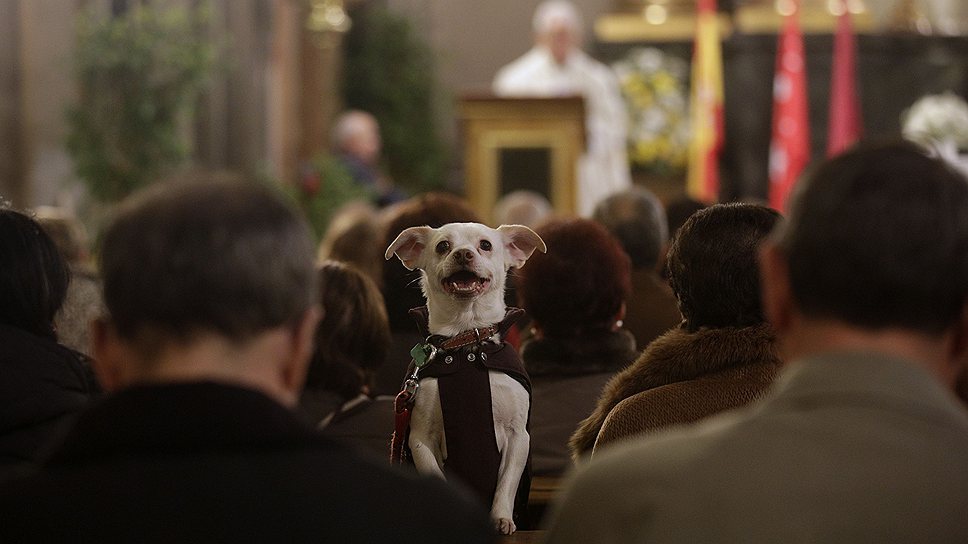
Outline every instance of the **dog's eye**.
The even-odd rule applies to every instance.
[[[490,241],[486,240],[481,240],[479,245],[480,249],[484,250],[485,251],[491,251],[492,249],[492,244]]]
[[[442,254],[447,252],[450,248],[450,242],[446,241],[441,241],[436,245],[435,250],[438,254]]]

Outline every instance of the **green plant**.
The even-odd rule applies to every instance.
[[[321,239],[336,211],[348,202],[359,200],[370,202],[375,198],[373,192],[356,182],[348,171],[337,158],[329,155],[321,155],[308,164],[296,184],[282,184],[286,191],[304,213],[317,238]]]
[[[179,7],[138,4],[118,17],[107,17],[90,10],[80,16],[77,27],[77,42],[73,61],[78,87],[78,101],[68,112],[69,135],[66,144],[74,162],[76,172],[86,183],[92,195],[101,202],[117,200],[155,180],[188,157],[189,147],[179,128],[189,117],[197,97],[207,82],[215,64],[216,48],[205,39],[203,29],[209,16],[205,6],[191,10]]]
[[[342,95],[346,107],[371,112],[380,123],[387,169],[394,182],[413,193],[443,187],[447,160],[446,149],[435,126],[434,99],[437,94],[434,72],[434,54],[405,19],[382,9],[364,5],[352,14],[354,23],[346,38]]]

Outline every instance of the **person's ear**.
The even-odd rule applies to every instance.
[[[659,256],[656,263],[655,269],[655,273],[661,277],[665,277],[668,260],[668,254],[670,247],[670,243],[667,241],[662,244]]]
[[[621,304],[619,309],[615,316],[613,321],[612,332],[616,332],[623,327],[625,318],[627,313],[627,304],[623,301]]]
[[[787,330],[791,325],[795,308],[789,277],[789,267],[785,256],[774,243],[767,241],[760,247],[758,261],[761,289],[761,300],[765,317],[771,324],[777,333]]]
[[[943,378],[951,382],[958,391],[959,395],[965,395],[968,383],[968,304],[964,304],[958,320],[950,329],[946,352],[946,367],[942,369]],[[962,399],[968,402],[967,398]]]
[[[953,343],[951,362],[953,377],[952,379],[955,393],[967,408],[968,406],[968,304],[964,304],[962,310],[961,317],[956,327],[957,331]]]
[[[968,304],[964,304],[960,315],[956,323],[952,328],[952,339],[949,350],[949,355],[953,358],[964,358],[968,357]]]
[[[93,361],[92,365],[99,383],[105,391],[111,392],[120,389],[124,384],[124,350],[120,339],[115,328],[108,318],[101,317],[91,321],[89,330],[90,334]]]
[[[317,304],[307,309],[292,330],[290,341],[290,351],[282,366],[282,378],[287,394],[291,395],[294,403],[298,399],[305,383],[309,362],[315,348],[315,335],[317,326],[323,315],[323,310]]]

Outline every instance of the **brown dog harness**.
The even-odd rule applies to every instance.
[[[391,463],[397,464],[404,463],[405,449],[403,445],[403,438],[406,434],[409,427],[411,412],[419,385],[419,373],[422,368],[431,362],[440,353],[446,353],[476,344],[480,344],[501,331],[498,325],[492,325],[483,329],[475,328],[461,333],[438,343],[434,343],[435,336],[428,337],[424,343],[415,345],[411,350],[411,366],[412,370],[394,401],[395,427],[391,443]],[[449,357],[453,359],[453,355],[444,355],[445,359]],[[485,360],[487,355],[482,355]]]
[[[488,341],[493,335],[505,333],[524,312],[510,307],[501,322],[482,329],[473,329],[449,338],[435,335],[428,336],[424,343],[416,345],[411,352],[413,359],[405,382],[395,401],[395,429],[391,445],[391,462],[397,464],[412,462],[407,445],[410,416],[421,378],[436,377],[438,381],[448,457],[444,469],[448,476],[455,476],[476,491],[487,504],[492,503],[501,457],[494,434],[488,370],[496,370],[506,373],[523,385],[530,395],[531,389],[530,380],[515,349],[505,342]],[[426,335],[427,309],[423,307],[410,310],[422,332]],[[527,469],[519,487],[519,497],[526,499],[530,481]]]

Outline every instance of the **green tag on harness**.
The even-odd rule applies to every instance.
[[[430,363],[436,355],[438,351],[436,347],[428,343],[418,343],[410,351],[411,356],[415,364],[418,369]]]

